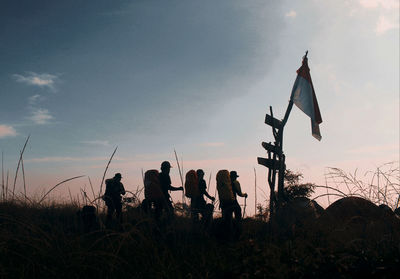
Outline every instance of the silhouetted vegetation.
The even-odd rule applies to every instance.
[[[222,226],[219,218],[208,228],[193,224],[189,217],[162,218],[158,221],[145,214],[137,207],[126,207],[123,216],[123,222],[106,228],[102,225],[106,218],[104,212],[99,214],[99,229],[86,232],[76,206],[51,204],[44,205],[19,202],[2,202],[0,206],[0,277],[5,278],[252,278],[346,278],[363,274],[379,278],[390,278],[399,266],[400,252],[399,231],[394,230],[390,233],[386,230],[376,238],[369,238],[360,234],[349,234],[340,241],[317,226],[302,227],[289,236],[277,234],[269,223],[248,218],[243,220],[242,227],[236,223],[231,233]],[[390,219],[392,223],[392,228],[398,227],[398,219]],[[346,226],[355,225],[347,222]]]
[[[316,184],[310,183],[301,183],[301,179],[303,178],[303,174],[299,172],[294,172],[288,169],[287,169],[285,173],[284,182],[284,192],[286,197],[289,201],[294,199],[297,197],[309,197],[314,193],[315,185]]]

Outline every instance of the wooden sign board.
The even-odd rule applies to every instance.
[[[271,115],[266,114],[265,120],[265,124],[269,125],[275,128],[280,129],[282,125],[282,122],[279,120],[270,116]]]
[[[280,155],[282,152],[280,148],[270,143],[264,142],[262,142],[262,144],[263,148],[270,152],[272,152],[278,155]]]
[[[275,160],[259,157],[257,158],[258,164],[259,164],[271,169],[279,170],[280,168],[280,162],[277,160],[273,161]]]

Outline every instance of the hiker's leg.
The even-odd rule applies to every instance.
[[[241,215],[242,211],[241,213],[241,208],[237,201],[235,201],[233,208],[233,210],[235,217],[236,220],[240,221],[242,217]]]
[[[120,222],[122,221],[122,203],[119,201],[115,201],[115,207],[117,220]]]
[[[158,201],[155,201],[154,204],[154,209],[155,207],[154,213],[156,221],[157,220],[159,220],[161,216],[163,207],[162,202]]]
[[[107,205],[107,221],[111,221],[112,220],[112,216],[114,212],[115,208],[114,207],[114,203],[112,201],[108,201],[106,205]]]

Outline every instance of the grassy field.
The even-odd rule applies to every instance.
[[[26,204],[22,202],[1,202],[0,207],[0,278],[7,278],[352,278],[356,277],[395,278],[400,266],[400,246],[398,226],[398,219],[390,219],[388,228],[371,235],[370,231],[376,232],[375,228],[364,230],[368,233],[351,233],[351,230],[338,226],[335,232],[323,230],[315,223],[292,224],[291,226],[277,222],[264,222],[249,218],[244,220],[241,225],[235,224],[230,233],[222,224],[221,219],[215,219],[211,227],[205,228],[198,224],[193,224],[189,218],[175,216],[171,221],[164,218],[157,222],[137,208],[130,208],[124,212],[124,220],[122,224],[111,224],[108,228],[101,226],[106,216],[99,214],[100,228],[86,233],[76,206],[51,204],[43,205]]]

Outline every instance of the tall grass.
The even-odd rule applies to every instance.
[[[365,172],[361,178],[359,175],[357,169],[352,173],[349,173],[339,168],[332,167],[328,167],[325,174],[326,184],[325,186],[318,186],[326,189],[327,193],[316,197],[317,198],[324,196],[333,197],[358,196],[368,200],[378,205],[383,204],[387,205],[393,210],[397,208],[400,195],[400,173],[399,162],[390,162],[379,166],[374,170]]]
[[[84,232],[81,220],[76,213],[79,208],[71,204],[55,204],[50,201],[40,204],[26,203],[23,199],[17,203],[0,202],[0,277],[5,278],[201,278],[309,278],[315,277],[334,278],[350,277],[363,272],[369,274],[376,273],[391,274],[400,256],[400,246],[388,240],[378,243],[363,242],[362,254],[356,246],[340,247],[333,245],[327,245],[323,236],[315,240],[315,234],[304,234],[288,239],[275,236],[269,228],[269,224],[251,219],[245,219],[241,227],[241,236],[229,241],[224,238],[228,233],[217,218],[209,229],[193,225],[190,218],[178,217],[156,221],[135,207],[125,208],[123,215],[123,223],[119,226]],[[104,220],[105,216],[100,214],[99,219]]]

